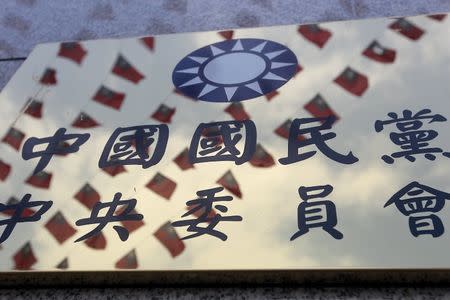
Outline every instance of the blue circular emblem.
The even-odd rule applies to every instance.
[[[236,102],[256,98],[276,90],[286,83],[295,75],[297,66],[297,59],[294,53],[288,48],[276,42],[260,39],[234,39],[220,42],[203,47],[191,53],[180,61],[176,66],[172,74],[173,83],[180,92],[190,97],[204,101],[213,102]]]

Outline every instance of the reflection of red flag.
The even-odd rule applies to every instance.
[[[193,101],[198,101],[198,99],[188,96],[182,93],[182,92],[175,88],[175,89],[172,91],[176,94],[186,98]]]
[[[242,198],[242,194],[238,183],[233,175],[229,169],[217,182],[217,183],[221,185],[226,189],[239,198]]]
[[[52,177],[52,174],[44,171],[42,171],[30,176],[25,182],[37,188],[49,189],[51,181]]]
[[[11,170],[11,166],[8,164],[4,162],[0,159],[0,181],[5,181],[8,176]]]
[[[116,262],[115,267],[118,269],[136,269],[138,266],[137,258],[135,249],[133,249],[118,261]]]
[[[234,31],[232,30],[227,30],[225,31],[221,31],[217,33],[222,36],[224,38],[228,40],[232,39],[234,34]]]
[[[166,123],[171,123],[172,116],[175,114],[175,108],[171,108],[164,104],[161,104],[158,108],[151,116],[154,119],[161,122]]]
[[[146,46],[148,48],[153,51],[154,49],[154,37],[152,36],[147,36],[149,37],[145,37],[141,38],[141,40]]]
[[[335,113],[319,93],[316,96],[305,105],[304,106],[305,110],[306,110],[311,113],[314,117],[319,118],[323,118],[331,116],[333,116],[336,118],[335,121],[339,120],[339,116]]]
[[[417,40],[423,35],[424,31],[412,23],[406,20],[407,19],[400,18],[391,24],[389,27],[390,28],[408,38],[412,40]]]
[[[243,104],[240,102],[234,102],[227,106],[224,111],[230,114],[235,120],[240,121],[250,119],[250,117],[245,110]]]
[[[159,228],[154,234],[154,235],[164,246],[170,253],[173,258],[181,254],[185,248],[183,241],[179,237],[175,230],[170,221],[168,221]]]
[[[171,196],[175,190],[177,184],[175,182],[158,172],[149,182],[146,186],[148,188],[162,197],[168,200],[169,200]]]
[[[112,74],[113,73],[136,84],[145,77],[127,61],[123,56],[119,55],[114,66],[112,70]]]
[[[32,99],[30,99],[28,104],[24,113],[36,118],[41,118],[42,116],[42,109],[43,103],[39,101]]]
[[[349,92],[357,96],[361,96],[365,92],[368,87],[369,83],[368,82],[368,78],[364,75],[348,67],[333,81]]]
[[[46,85],[53,85],[57,83],[56,74],[56,70],[49,68],[47,68],[44,72],[40,80],[40,83]]]
[[[76,118],[71,125],[72,126],[78,128],[91,128],[96,127],[100,124],[98,122],[85,113],[83,112],[81,112]]]
[[[101,86],[93,97],[93,100],[117,110],[120,110],[122,104],[125,98],[125,94],[115,91],[112,90],[104,86]]]
[[[202,207],[192,213],[195,217],[199,218],[203,215],[205,211],[205,207]],[[211,219],[215,217],[217,213],[216,212],[214,209],[213,207],[206,218]],[[191,205],[193,206],[187,206],[187,210],[190,211],[192,209],[194,209],[195,205]]]
[[[64,270],[69,268],[69,264],[68,259],[67,257],[63,259],[56,267],[58,269]]]
[[[186,148],[176,157],[175,157],[174,161],[178,166],[180,169],[185,170],[192,168],[194,168],[193,164],[190,163],[189,158],[189,153],[188,148]]]
[[[133,232],[145,224],[142,220],[130,220],[126,221],[121,221],[122,226],[126,228],[130,234],[131,233]],[[124,212],[126,208],[124,206],[123,208],[118,210],[115,214],[117,216],[118,216]],[[136,210],[134,209],[130,211],[129,214],[137,214]]]
[[[432,15],[428,15],[427,17],[438,21],[441,21],[445,19],[447,15],[445,14],[436,14]]]
[[[291,119],[287,119],[286,121],[282,123],[279,127],[274,130],[275,133],[279,136],[283,138],[288,139],[289,137],[290,128],[292,123],[292,121]],[[300,141],[305,139],[304,138],[302,135],[301,135],[299,135],[297,139]]]
[[[278,128],[276,128],[274,132],[281,137],[288,139],[289,137],[289,133],[292,122],[292,120],[288,119],[286,121],[281,124]]]
[[[208,137],[215,140],[218,146],[219,145],[223,143],[223,139],[220,128],[218,125],[214,125],[216,126],[209,126],[203,129],[201,135],[205,137]]]
[[[275,162],[272,156],[259,144],[257,144],[256,147],[255,152],[253,156],[249,162],[250,162],[250,164],[256,167],[260,167],[265,168],[273,166]]]
[[[317,24],[311,24],[307,25],[300,25],[298,29],[298,32],[305,38],[320,48],[324,48],[323,47],[331,36],[331,32],[318,26]]]
[[[27,242],[24,246],[15,253],[13,257],[15,264],[15,269],[20,270],[29,270],[37,261],[37,260],[33,252],[32,247],[30,242]]]
[[[100,250],[105,249],[107,244],[106,238],[104,236],[102,232],[99,233],[85,240],[85,244],[89,247],[93,249]]]
[[[20,131],[16,129],[11,127],[8,132],[3,138],[2,140],[3,142],[8,144],[16,150],[18,151],[20,149],[23,139],[24,141],[25,135],[25,134]]]
[[[87,52],[85,51],[80,43],[76,42],[66,42],[60,44],[60,48],[58,54],[58,56],[66,58],[75,62],[80,65]]]
[[[22,213],[21,216],[22,217],[27,217],[32,216],[35,212],[33,209],[29,208],[25,208]],[[14,197],[10,197],[7,202],[6,204],[9,205],[13,205],[19,203],[19,201],[18,199]],[[13,209],[8,209],[10,210],[6,210],[2,211],[2,213],[9,216],[13,216],[15,212],[15,210]]]
[[[122,165],[113,165],[115,166],[110,166],[102,168],[103,171],[107,173],[111,176],[113,177],[121,173],[126,172],[126,170],[124,166]]]
[[[294,76],[295,76],[303,70],[302,66],[299,64],[297,64]]]
[[[269,93],[265,94],[267,101],[270,101],[279,94],[279,92],[275,90]]]
[[[65,152],[64,149],[69,148],[71,144],[67,143],[69,142],[64,141],[60,141],[59,143],[58,141],[57,149],[62,150],[62,152],[61,153],[57,153],[54,155],[59,156],[66,156],[70,153]]]
[[[53,236],[58,242],[60,244],[61,244],[72,236],[77,232],[66,220],[61,212],[57,212],[45,225],[47,229]]]
[[[363,55],[373,60],[383,63],[390,63],[394,62],[396,56],[396,52],[395,50],[386,48],[381,46],[377,41],[373,41],[363,52]]]
[[[79,201],[89,209],[92,209],[96,203],[100,201],[100,196],[98,192],[88,183],[87,183],[75,194],[74,198],[78,200]]]

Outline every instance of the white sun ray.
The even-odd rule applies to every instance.
[[[294,63],[290,63],[276,62],[271,62],[271,69],[275,69],[284,67],[294,65]]]
[[[178,73],[198,74],[199,67],[192,67],[194,68],[191,68],[180,70],[175,71]]]
[[[211,84],[206,84],[198,96],[197,96],[198,98],[201,97],[218,88],[217,86],[209,85]]]
[[[263,77],[263,79],[274,80],[282,81],[286,81],[287,80],[273,73],[269,72]]]
[[[235,44],[231,50],[232,51],[240,51],[244,50],[244,49],[240,40],[237,40],[236,44]]]
[[[233,96],[238,88],[239,87],[225,87],[224,89],[227,96],[228,101],[230,101]]]
[[[207,60],[209,58],[205,57],[189,56],[187,56],[191,59],[200,64],[201,64]]]
[[[213,56],[216,56],[225,52],[225,51],[216,47],[211,45],[210,48],[213,54]]]
[[[267,43],[267,41],[264,42],[249,50],[257,52],[261,52]]]
[[[181,85],[179,86],[182,87],[189,86],[201,83],[203,83],[203,82],[200,78],[199,76],[196,77],[188,81]]]
[[[254,82],[253,82],[249,84],[245,85],[247,87],[260,94],[264,94],[263,93],[261,90],[259,83],[256,81]]]
[[[276,57],[280,55],[281,54],[287,50],[285,48],[284,50],[280,50],[268,53],[263,54],[268,57],[271,60]]]

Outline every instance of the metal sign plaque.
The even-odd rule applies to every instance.
[[[258,270],[450,269],[450,143],[450,39],[450,21],[446,14],[424,16],[181,34],[125,39],[54,43],[37,46],[0,95],[0,192],[0,273],[20,272],[141,270],[145,271]]]

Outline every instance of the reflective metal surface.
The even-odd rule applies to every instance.
[[[0,271],[23,270],[56,271],[61,269],[78,271],[128,269],[151,270],[210,270],[402,268],[450,268],[450,210],[446,203],[450,192],[449,88],[450,68],[450,22],[446,15],[329,23],[312,26],[288,26],[170,35],[119,40],[106,40],[38,45],[0,95],[1,148],[0,155],[0,232],[3,240],[0,251]],[[211,212],[195,210],[200,201],[218,196]],[[28,208],[18,211],[19,204],[28,199]],[[111,221],[100,228],[94,229],[105,220]],[[84,239],[93,229],[95,235]]]

